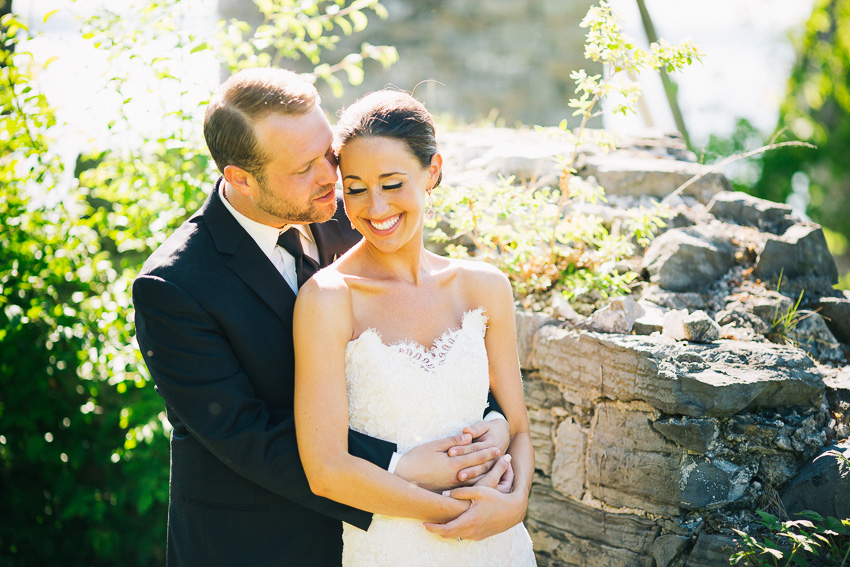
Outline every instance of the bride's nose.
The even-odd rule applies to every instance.
[[[385,214],[389,211],[389,206],[383,191],[377,190],[379,191],[370,191],[370,197],[368,211],[370,218],[375,219],[382,219]]]

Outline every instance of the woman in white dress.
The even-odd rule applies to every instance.
[[[314,275],[300,290],[293,323],[296,354],[295,416],[299,450],[312,490],[320,495],[375,514],[368,532],[345,524],[343,566],[534,566],[530,539],[522,523],[490,537],[443,538],[441,527],[476,505],[497,500],[524,512],[533,477],[533,454],[517,356],[512,291],[506,276],[485,263],[444,258],[427,251],[423,243],[423,218],[432,190],[440,183],[442,159],[437,151],[432,118],[421,103],[405,93],[387,90],[367,95],[343,112],[338,125],[338,153],[347,216],[365,238],[335,263]],[[456,434],[482,417],[487,404],[488,388],[498,402],[510,426],[511,443],[501,465],[509,470],[503,478],[488,473],[473,486],[440,493],[428,491],[347,452],[348,427],[396,443],[401,454],[418,444]]]

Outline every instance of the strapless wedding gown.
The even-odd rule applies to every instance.
[[[348,343],[345,354],[345,367],[351,428],[373,437],[395,442],[401,454],[420,444],[460,433],[463,428],[480,420],[486,408],[489,385],[488,359],[484,341],[487,321],[483,308],[464,313],[460,328],[447,330],[430,349],[406,340],[386,346],[377,330],[369,329]],[[535,565],[530,537],[522,524],[480,542],[442,538],[425,530],[420,520],[385,516],[376,514],[367,532],[345,523],[343,533],[343,567],[522,567]]]

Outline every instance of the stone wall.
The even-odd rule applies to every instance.
[[[592,2],[555,0],[491,0],[484,2],[444,0],[382,0],[389,14],[387,21],[371,15],[365,31],[341,40],[337,53],[359,52],[361,43],[396,46],[400,60],[387,71],[375,62],[367,62],[366,81],[358,87],[346,87],[345,95],[338,100],[323,86],[319,85],[329,111],[349,104],[365,93],[391,85],[414,92],[434,114],[448,114],[470,123],[496,117],[508,125],[523,124],[555,125],[572,114],[566,103],[573,95],[574,84],[569,77],[571,71],[580,67],[597,74],[601,70],[583,58],[584,30],[578,26]],[[218,0],[222,17],[256,21],[254,4],[238,0]],[[287,63],[301,71],[312,70],[307,61]],[[334,64],[343,55],[328,53],[326,61]]]
[[[735,550],[733,529],[756,530],[756,508],[782,516],[807,508],[832,516],[850,517],[850,476],[842,477],[834,458],[815,459],[831,446],[850,454],[850,369],[847,365],[850,348],[850,295],[833,289],[837,274],[819,227],[795,217],[789,207],[729,191],[725,178],[715,173],[695,182],[675,204],[667,229],[644,253],[626,263],[643,274],[630,297],[607,301],[597,297],[581,298],[571,306],[557,299],[537,312],[517,311],[520,356],[535,451],[536,474],[527,520],[541,566],[624,567],[721,567]],[[647,205],[668,194],[701,169],[678,139],[661,137],[624,140],[623,149],[609,154],[583,147],[579,174],[602,183],[610,197],[609,211],[592,210],[613,222],[628,206]],[[552,157],[568,149],[557,139],[540,132],[492,129],[442,133],[447,182],[463,184],[503,174],[540,182],[555,178]],[[799,297],[793,328],[778,329],[777,314],[788,313]]]

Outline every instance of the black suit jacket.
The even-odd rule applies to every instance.
[[[367,529],[372,515],[311,494],[298,456],[293,415],[294,361],[291,320],[296,297],[277,270],[225,207],[219,194],[220,179],[202,209],[187,221],[149,258],[132,287],[138,343],[173,427],[171,442],[171,477],[168,532],[168,566],[229,567],[239,564],[255,567],[291,565],[339,566],[341,555],[341,520]],[[336,219],[310,226],[320,252],[320,265],[326,266],[358,240],[340,207]],[[351,432],[349,451],[386,469],[396,445]]]

